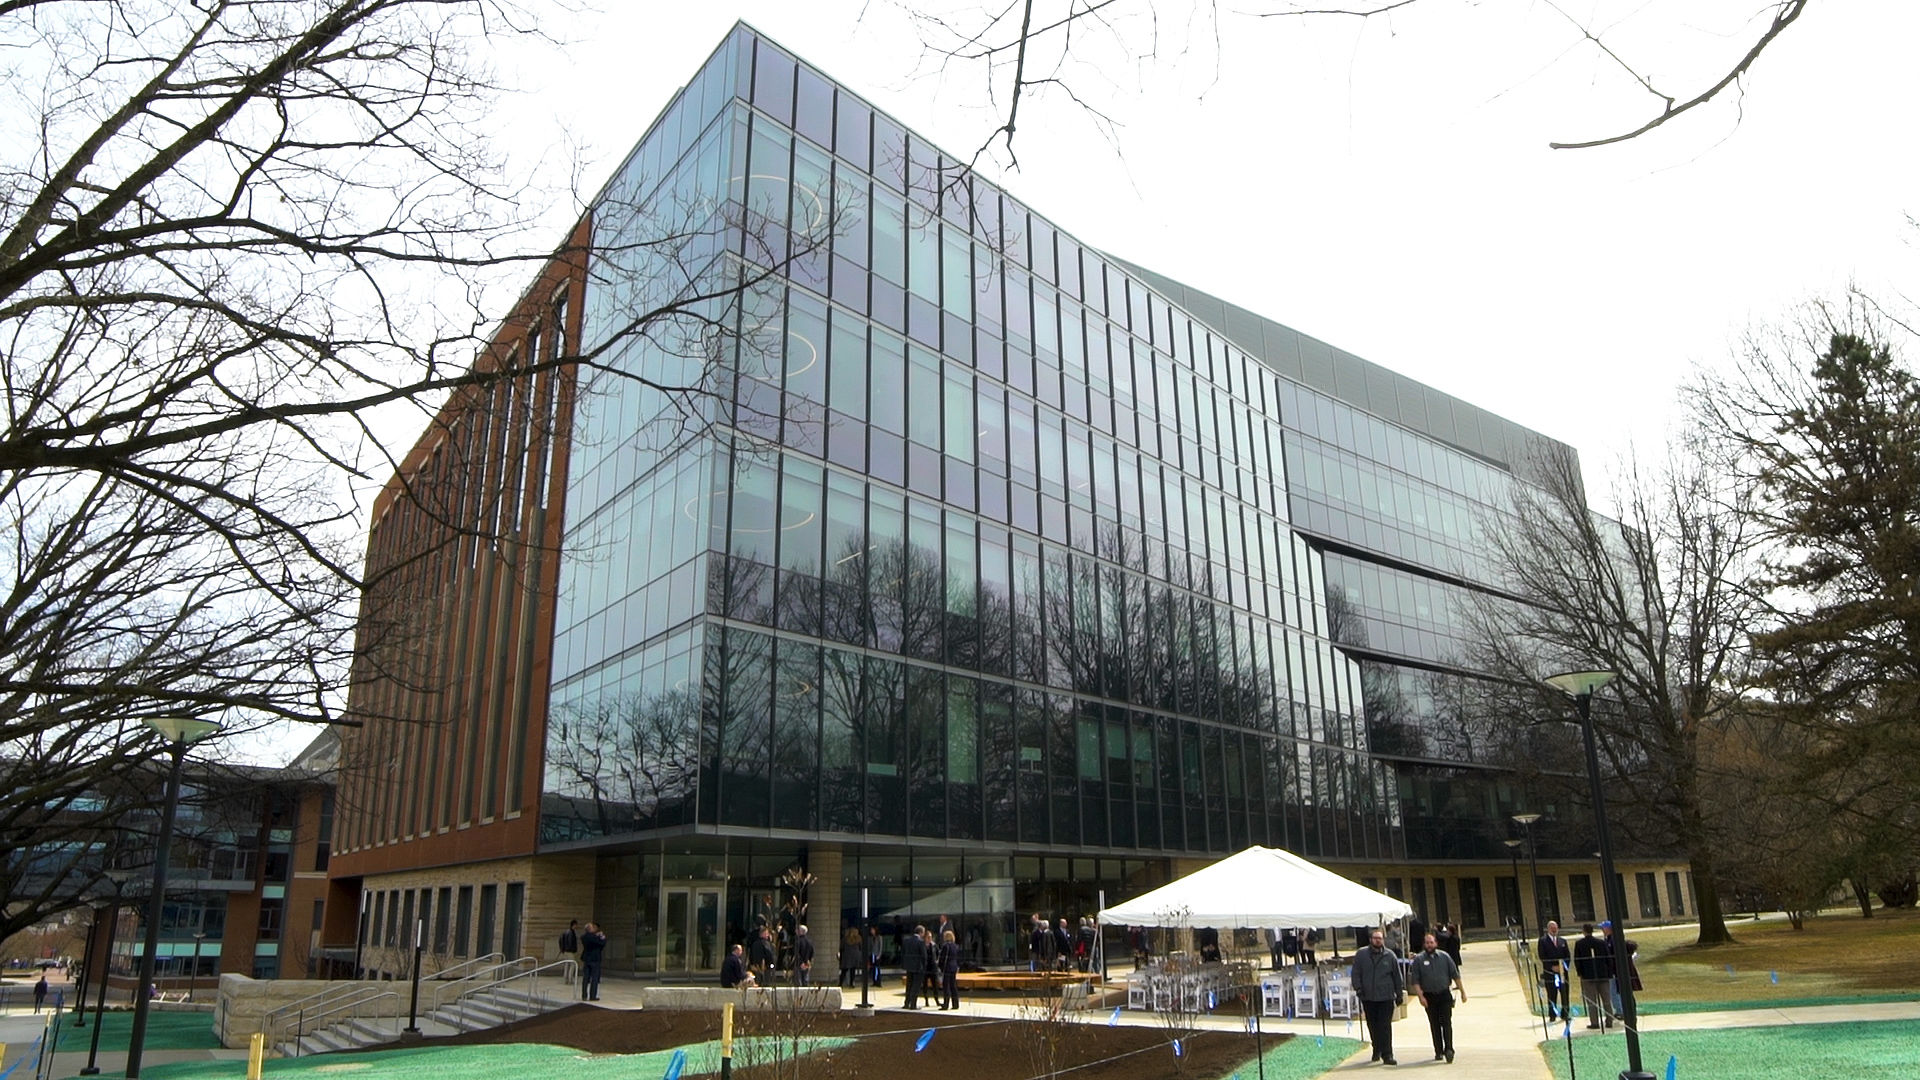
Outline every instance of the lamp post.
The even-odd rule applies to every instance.
[[[79,1075],[91,1076],[99,1074],[97,1060],[105,1001],[110,981],[114,939],[123,899],[122,891],[129,877],[127,870],[107,870],[107,876],[114,884],[114,898],[108,909],[107,935],[102,947],[99,984],[96,994],[93,1030],[90,1041],[88,1062]]]
[[[1529,812],[1513,815],[1512,820],[1522,825],[1526,831],[1526,843],[1529,854],[1530,873],[1536,919],[1536,925],[1544,930],[1547,918],[1543,911],[1538,884],[1537,853],[1531,828],[1544,815]]]
[[[143,1054],[145,1030],[150,1007],[149,990],[153,982],[160,924],[163,914],[171,842],[179,795],[184,757],[189,746],[219,731],[221,726],[212,721],[192,718],[159,718],[145,721],[146,725],[166,738],[171,759],[158,836],[144,942],[134,994],[134,1010],[125,1075],[126,1080],[137,1080]]]
[[[1574,671],[1547,677],[1545,683],[1573,697],[1581,725],[1601,863],[1602,882],[1608,917],[1613,923],[1615,980],[1620,999],[1620,1010],[1628,1050],[1629,1068],[1619,1074],[1620,1080],[1655,1080],[1653,1074],[1644,1070],[1637,1030],[1636,1004],[1631,982],[1631,950],[1626,936],[1624,896],[1616,885],[1612,847],[1591,713],[1592,694],[1616,676],[1610,671]]]
[[[1517,854],[1522,841],[1515,839],[1508,839],[1502,842],[1509,848],[1513,879],[1515,883],[1515,894],[1516,904],[1515,917],[1518,921],[1520,937],[1524,940],[1526,936],[1526,925],[1524,919],[1524,906],[1521,902],[1518,873]]]
[[[75,1027],[82,1027],[86,1026],[86,1017],[85,997],[90,985],[92,964],[95,959],[101,912],[99,908],[90,908],[89,931],[78,981],[74,987],[74,999]]]
[[[423,914],[414,927],[411,973],[411,987],[408,1025],[402,1033],[408,1040],[416,1040],[422,1038],[422,1032],[418,1026],[417,1017],[422,961],[427,919]]]
[[[186,999],[191,1003],[194,999],[197,981],[197,974],[202,947],[206,934],[204,929],[198,929],[193,933],[194,943],[194,950],[192,964],[189,974],[189,985]],[[201,915],[204,921],[204,908]]]
[[[875,958],[872,951],[877,943],[877,936],[870,937],[869,892],[867,887],[861,888],[862,957],[862,995],[857,1015],[866,1016],[872,1015],[872,1007],[869,996],[875,962]]]

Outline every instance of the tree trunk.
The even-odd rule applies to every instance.
[[[1851,877],[1848,882],[1861,909],[1862,918],[1873,918],[1872,895],[1864,880],[1857,877]]]
[[[1693,883],[1699,928],[1696,946],[1710,946],[1735,943],[1725,921],[1711,854],[1705,848],[1705,844],[1695,844],[1689,855],[1689,865]]]

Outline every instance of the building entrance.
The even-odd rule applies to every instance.
[[[724,954],[721,932],[721,915],[724,899],[724,884],[714,883],[710,885],[676,886],[662,889],[660,918],[661,944],[660,972],[717,972]]]

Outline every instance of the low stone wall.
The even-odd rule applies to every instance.
[[[778,987],[741,990],[716,987],[648,986],[640,991],[642,1008],[648,1010],[691,1011],[719,1011],[725,1003],[732,1002],[740,1010],[810,1010],[826,1012],[838,1011],[844,1005],[840,987]]]
[[[348,986],[369,986],[392,992],[392,997],[379,997],[361,1004],[358,1011],[361,1016],[404,1016],[408,1011],[410,985],[404,982],[380,980],[254,980],[241,974],[221,974],[217,1002],[214,1008],[213,1027],[216,1037],[229,1049],[247,1049],[252,1034],[261,1030],[266,1016],[276,1010],[328,990],[345,993]],[[423,986],[423,1009],[430,999]]]

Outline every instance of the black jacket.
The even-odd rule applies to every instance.
[[[901,962],[903,970],[908,973],[925,973],[929,968],[927,943],[917,935],[910,934],[902,939],[901,954]]]
[[[774,966],[776,959],[770,939],[763,935],[756,935],[751,939],[747,950],[749,967],[770,969]]]
[[[732,988],[737,986],[746,979],[747,971],[743,957],[730,951],[723,962],[720,972],[720,983],[723,988]]]
[[[1385,948],[1376,950],[1369,944],[1354,954],[1351,975],[1352,989],[1361,1001],[1383,1001],[1400,999],[1405,991],[1398,955]]]
[[[1566,974],[1566,962],[1573,957],[1565,937],[1553,938],[1542,933],[1535,953],[1544,973],[1555,973]]]
[[[582,964],[597,964],[601,962],[603,953],[608,941],[606,933],[595,931],[585,931],[580,936],[580,959]]]
[[[815,957],[815,947],[810,935],[797,935],[794,944],[794,961],[796,965],[811,965]]]
[[[1613,977],[1613,967],[1611,942],[1604,938],[1583,936],[1573,945],[1573,961],[1576,975],[1583,979],[1605,979]]]

